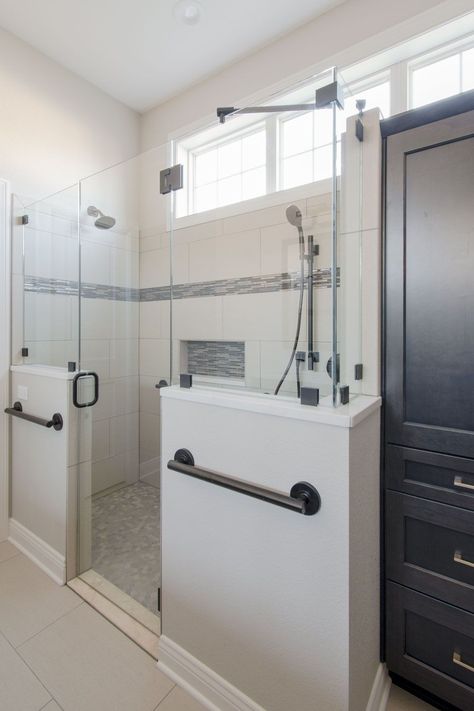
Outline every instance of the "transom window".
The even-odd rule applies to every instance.
[[[264,118],[246,115],[225,123],[225,128],[216,124],[176,142],[175,159],[185,166],[185,188],[176,196],[176,216],[181,217],[207,211],[329,178],[332,172],[332,111],[311,111],[295,113],[266,114]],[[378,107],[383,117],[423,105],[474,88],[474,36],[417,56],[413,56],[413,44],[396,64],[378,60],[378,74],[366,75],[369,60],[343,71],[350,83],[346,88],[344,111],[337,111],[337,142],[338,172],[340,172],[340,137],[345,128],[347,118],[357,113],[356,100],[365,99],[365,111]],[[291,94],[272,97],[272,104],[311,103],[314,99],[314,85],[298,86]]]
[[[266,135],[265,126],[260,125],[249,132],[216,145],[206,146],[193,153],[192,160],[194,189],[193,194],[193,212],[199,212],[264,195],[266,191]]]
[[[409,67],[410,79],[410,107],[415,108],[474,88],[474,46],[456,52],[445,55],[440,58],[430,57],[421,58],[411,63]]]

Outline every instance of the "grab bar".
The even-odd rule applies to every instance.
[[[61,413],[53,413],[51,420],[49,420],[25,413],[23,410],[21,402],[17,401],[11,408],[6,408],[4,411],[5,413],[47,428],[52,428],[57,431],[61,430],[63,427],[63,419]]]
[[[195,466],[193,454],[187,449],[178,449],[172,460],[168,461],[167,467],[171,470],[232,490],[251,497],[256,498],[307,516],[316,514],[319,510],[321,505],[321,498],[316,488],[307,482],[298,482],[291,489],[289,496],[270,489],[264,488],[251,483],[221,474],[217,472]]]

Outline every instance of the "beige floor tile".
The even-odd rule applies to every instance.
[[[173,687],[173,683],[157,669],[156,662],[89,606],[84,604],[66,615],[20,647],[18,651],[65,711],[152,711]]]
[[[155,711],[206,711],[205,707],[203,706],[181,688],[176,687],[159,705]]]
[[[410,694],[398,687],[392,684],[390,692],[389,700],[386,711],[437,711],[434,707],[422,701],[416,697]]]
[[[0,562],[5,561],[19,554],[20,552],[15,546],[8,541],[2,541],[0,544]]]
[[[38,711],[43,708],[50,698],[50,695],[30,670],[21,658],[4,637],[0,634],[0,707],[2,711]]]
[[[0,564],[0,630],[15,648],[69,611],[82,604],[82,600],[72,591],[66,587],[59,586],[23,555],[18,555]]]

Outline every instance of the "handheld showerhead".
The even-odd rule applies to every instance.
[[[117,223],[114,217],[104,215],[104,213],[94,206],[88,206],[87,211],[88,215],[97,218],[94,223],[95,227],[99,229],[110,229]]]
[[[304,257],[304,234],[302,226],[302,211],[294,204],[289,206],[286,210],[286,216],[289,223],[293,226],[297,228],[299,236],[300,253],[300,257],[303,261]]]
[[[289,223],[299,229],[303,228],[302,227],[302,214],[299,208],[295,205],[290,205],[286,210],[286,216]]]

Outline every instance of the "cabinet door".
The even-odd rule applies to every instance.
[[[386,250],[386,441],[391,443],[474,458],[474,111],[466,113],[391,136],[387,140]]]

